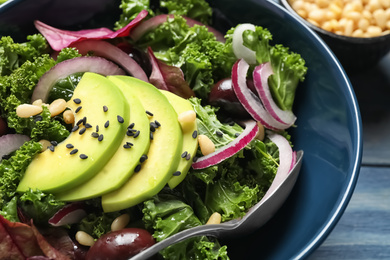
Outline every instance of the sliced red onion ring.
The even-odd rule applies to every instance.
[[[228,158],[232,156],[241,150],[253,140],[256,136],[259,130],[258,126],[256,121],[251,120],[243,122],[245,128],[243,132],[233,141],[227,145],[208,155],[201,157],[192,164],[192,169],[202,169],[211,166],[215,165]]]
[[[60,226],[77,223],[83,219],[87,214],[85,210],[84,211],[85,206],[84,204],[79,202],[75,202],[67,205],[62,208],[58,211],[50,218],[48,222],[53,226]]]
[[[35,21],[34,23],[36,28],[46,39],[52,48],[54,50],[58,51],[66,47],[75,42],[81,41],[89,39],[111,39],[119,37],[124,37],[129,35],[130,31],[133,28],[147,16],[148,13],[145,9],[138,14],[136,18],[131,21],[128,25],[116,31],[112,31],[108,28],[86,29],[88,30],[73,31],[61,30],[48,25],[40,21]]]
[[[289,125],[276,121],[266,110],[260,100],[248,87],[246,81],[247,72],[249,68],[249,64],[242,59],[240,59],[233,65],[232,74],[232,83],[233,89],[238,99],[243,106],[252,117],[257,121],[264,125],[266,128],[274,130],[287,129]]]
[[[243,32],[247,30],[255,31],[255,27],[253,24],[245,23],[246,24],[241,24],[236,27],[233,33],[232,42],[233,53],[234,53],[238,60],[239,59],[244,59],[247,63],[252,64],[256,64],[256,55],[255,51],[251,50],[245,46],[243,44]]]
[[[266,131],[268,138],[274,143],[275,143],[278,148],[279,152],[279,166],[277,172],[273,181],[270,187],[267,191],[262,200],[264,200],[273,193],[273,192],[285,179],[288,175],[295,164],[296,158],[296,153],[292,149],[290,144],[288,140],[283,136],[270,131]]]
[[[268,81],[269,76],[273,74],[272,68],[270,63],[266,62],[255,67],[253,73],[253,77],[254,85],[259,96],[265,108],[273,118],[274,118],[279,122],[290,126],[293,125],[296,120],[296,116],[291,111],[287,111],[280,109],[274,101],[271,93],[269,88]]]
[[[2,159],[2,157],[7,155],[15,151],[21,147],[24,143],[30,140],[30,137],[26,136],[27,135],[15,134],[8,134],[0,137],[0,162]]]
[[[125,72],[112,62],[100,57],[87,57],[79,57],[72,59],[66,60],[57,64],[43,75],[38,82],[33,92],[31,100],[32,102],[38,99],[42,99],[43,103],[47,102],[48,97],[50,92],[54,85],[59,79],[64,78],[69,75],[79,72],[92,72],[100,74],[105,76],[110,75],[125,75]]]
[[[144,81],[148,83],[148,78],[145,72],[138,63],[127,54],[119,48],[105,41],[93,40],[87,40],[72,44],[71,47],[78,49],[80,54],[85,55],[91,51],[95,54],[93,55],[99,56],[105,58],[114,62],[123,68],[127,72],[134,77]]]
[[[163,23],[167,21],[168,18],[174,18],[174,15],[161,14],[151,18],[148,20],[144,21],[132,30],[130,36],[134,41],[138,41],[144,34],[156,28]],[[215,29],[209,26],[203,24],[197,21],[187,17],[182,17],[186,19],[186,23],[191,27],[195,25],[195,24],[207,27],[209,32],[213,33],[218,41],[225,42],[224,35]]]

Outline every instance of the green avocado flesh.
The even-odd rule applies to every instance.
[[[55,146],[53,152],[49,149],[37,155],[29,165],[16,191],[22,192],[31,188],[53,193],[60,193],[75,187],[91,179],[107,163],[118,148],[122,141],[127,125],[119,122],[118,117],[129,118],[129,106],[119,88],[105,77],[92,73],[85,73],[75,90],[72,99],[68,102],[68,106],[75,114],[75,125],[79,124],[79,130],[71,132],[67,139]],[[97,131],[96,126],[100,127],[98,133],[102,138],[96,138],[91,134]],[[80,99],[81,103],[77,104],[72,100]],[[104,112],[103,106],[107,106],[108,110]],[[104,126],[106,122],[109,122],[109,127]]]
[[[140,163],[140,158],[147,153],[150,144],[150,140],[149,136],[150,132],[150,124],[149,119],[139,99],[132,93],[132,89],[126,86],[120,85],[116,85],[122,92],[129,105],[130,110],[129,117],[124,119],[124,124],[127,126],[132,125],[130,132],[131,132],[130,137],[125,131],[123,134],[122,140],[120,145],[115,153],[108,163],[91,179],[84,183],[72,189],[62,193],[55,194],[59,200],[68,201],[84,200],[97,197],[117,189],[123,185],[134,172],[135,167]],[[137,130],[143,133],[134,138],[135,131]]]
[[[194,122],[189,124],[184,127],[182,125],[183,145],[181,152],[183,158],[181,158],[176,171],[182,173],[177,176],[172,176],[168,182],[169,187],[172,189],[176,187],[179,183],[183,181],[186,176],[188,171],[192,164],[193,158],[195,155],[198,148],[198,141],[196,135],[194,139],[193,135],[194,131],[197,131],[197,125],[195,120]],[[194,111],[193,107],[189,101],[178,96],[168,91],[160,90],[168,99],[178,115],[184,112],[189,111]]]
[[[148,159],[143,163],[141,169],[132,175],[130,179],[120,188],[112,192],[102,196],[102,207],[105,212],[117,211],[123,209],[134,206],[155,195],[165,186],[176,170],[179,162],[181,158],[180,153],[182,149],[183,139],[180,125],[177,119],[177,114],[165,96],[156,88],[152,85],[140,80],[131,77],[123,76],[110,76],[107,78],[117,85],[121,85],[132,89],[133,93],[138,97],[146,111],[150,112],[149,118],[150,122],[158,122],[161,126],[157,128],[153,133],[153,139],[150,143],[150,147],[147,155]]]

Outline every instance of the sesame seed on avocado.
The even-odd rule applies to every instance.
[[[121,144],[123,134],[126,130],[126,126],[120,123],[112,124],[107,128],[101,129],[99,133],[104,135],[104,140],[99,141],[90,134],[95,130],[85,127],[86,124],[93,125],[104,125],[105,121],[117,122],[117,114],[125,118],[129,118],[129,107],[121,90],[114,84],[105,77],[97,74],[87,72],[83,76],[79,83],[75,89],[73,96],[67,105],[74,113],[79,105],[72,100],[82,100],[82,109],[75,113],[75,122],[80,122],[78,126],[83,132],[74,131],[62,142],[57,145],[53,151],[47,150],[37,155],[29,165],[17,189],[18,192],[23,192],[29,189],[39,189],[46,192],[55,193],[63,192],[84,183],[93,177],[111,158],[114,153]],[[103,112],[101,108],[103,104],[107,105],[111,109],[107,112]],[[73,145],[71,150],[68,144]]]

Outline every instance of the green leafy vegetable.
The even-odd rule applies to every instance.
[[[40,151],[42,147],[40,143],[32,141],[29,141],[24,144],[16,151],[12,157],[6,160],[2,160],[0,163],[0,208],[3,208],[4,205],[14,197],[16,193],[16,189],[27,167],[32,160],[35,155]]]
[[[32,191],[34,190],[29,189],[29,190],[22,194],[19,199],[19,205],[22,210],[26,215],[34,220],[34,224],[41,225],[47,225],[49,219],[60,209],[65,206],[65,202],[59,201],[55,199],[54,195],[45,193],[39,190]]]

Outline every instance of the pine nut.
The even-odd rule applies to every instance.
[[[53,117],[60,114],[61,113],[66,109],[67,104],[65,100],[63,99],[56,99],[58,100],[54,100],[49,106],[49,110],[51,114],[51,117]]]
[[[122,215],[118,217],[115,219],[114,220],[111,225],[111,231],[116,231],[124,229],[129,223],[130,222],[130,218],[129,214],[122,214]]]
[[[41,106],[37,106],[29,104],[21,104],[23,105],[19,105],[16,109],[16,113],[19,117],[23,118],[27,118],[40,114],[42,111],[43,110]]]
[[[265,137],[265,129],[263,125],[259,122],[257,122],[257,123],[259,130],[257,135],[256,136],[257,139],[261,141],[263,141]]]
[[[214,212],[210,217],[207,222],[206,225],[211,224],[220,224],[221,222],[221,214],[217,212]]]
[[[199,135],[198,138],[199,146],[203,155],[207,155],[214,152],[215,150],[215,146],[213,142],[205,135]]]
[[[94,238],[87,233],[83,231],[78,231],[75,236],[75,238],[81,245],[88,246],[92,246],[95,242]]]
[[[375,20],[377,26],[381,28],[385,28],[387,20],[385,12],[383,9],[379,9],[375,11],[374,10],[373,16]]]
[[[74,114],[71,110],[66,110],[65,112],[64,110],[63,116],[64,122],[67,124],[73,124],[75,119]]]
[[[51,144],[48,140],[43,139],[38,142],[42,145],[42,147],[41,152],[45,152],[43,151],[47,150],[48,147],[52,145]]]
[[[42,99],[39,99],[35,100],[32,104],[32,105],[41,106],[42,106],[43,102]]]

